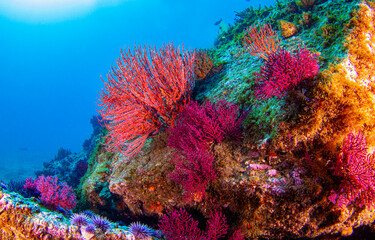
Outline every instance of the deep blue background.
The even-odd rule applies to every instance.
[[[75,152],[80,150],[84,140],[88,138],[91,132],[90,118],[96,113],[98,93],[103,86],[100,76],[104,77],[120,55],[120,49],[136,44],[155,44],[159,46],[164,42],[173,41],[175,45],[184,44],[185,48],[206,48],[212,46],[219,28],[213,24],[221,18],[227,23],[233,23],[236,11],[240,11],[253,4],[258,7],[258,1],[232,0],[225,1],[177,0],[125,1],[109,6],[101,6],[79,14],[68,15],[61,19],[51,19],[45,16],[29,18],[26,9],[19,17],[5,8],[6,0],[0,0],[0,163],[0,179],[21,178],[42,162],[52,159],[59,147],[68,148]],[[261,3],[273,4],[274,0],[268,0]]]

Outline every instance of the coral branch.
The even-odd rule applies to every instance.
[[[362,131],[357,133],[350,132],[344,140],[341,153],[339,154],[334,162],[333,171],[334,169],[334,175],[341,177],[342,180],[338,191],[333,191],[329,198],[334,203],[335,203],[341,207],[349,204],[353,202],[360,206],[368,206],[375,207],[375,153],[367,154],[367,145]]]
[[[268,55],[276,51],[279,47],[279,41],[277,33],[275,32],[269,24],[264,24],[257,27],[253,26],[249,26],[246,31],[243,41],[249,54],[253,56],[260,57],[267,60]]]

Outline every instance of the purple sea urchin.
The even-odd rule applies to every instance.
[[[89,218],[86,214],[80,213],[78,214],[73,214],[70,219],[71,224],[72,224],[79,227],[84,226],[86,226],[89,222]]]
[[[84,229],[87,233],[94,234],[95,234],[96,230],[95,232],[96,229],[94,225],[92,224],[88,224],[88,225],[84,227]]]
[[[130,231],[134,236],[137,239],[145,239],[151,236],[153,231],[153,230],[146,225],[139,222],[134,222],[130,224]]]
[[[106,232],[109,228],[110,230],[111,226],[110,223],[108,219],[104,217],[96,215],[92,219],[92,223],[95,227],[99,229],[103,232]]]
[[[95,213],[89,210],[85,210],[84,212],[83,210],[83,214],[87,215],[90,219],[91,218],[95,217]]]

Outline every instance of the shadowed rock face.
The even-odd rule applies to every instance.
[[[165,145],[166,134],[162,134],[155,137],[150,145],[145,146],[142,153],[136,156],[124,158],[118,154],[104,160],[105,152],[98,155],[99,162],[105,162],[110,166],[109,171],[105,178],[100,180],[109,182],[109,190],[115,196],[117,211],[121,212],[125,205],[134,215],[155,216],[161,216],[164,211],[176,206],[196,210],[203,216],[208,217],[210,209],[221,208],[226,215],[229,224],[233,229],[240,227],[247,237],[254,238],[278,239],[287,238],[310,238],[335,234],[350,235],[355,227],[363,225],[371,225],[375,218],[374,209],[360,208],[351,205],[347,208],[339,209],[327,199],[334,184],[324,167],[317,164],[312,167],[307,163],[306,155],[288,152],[281,149],[276,153],[270,151],[271,146],[256,147],[249,144],[228,141],[212,146],[211,150],[215,156],[215,168],[218,172],[217,178],[206,190],[206,197],[187,201],[184,195],[183,188],[169,179],[168,175],[174,169],[170,161],[173,156],[173,150]],[[94,191],[87,191],[88,199],[92,199],[93,204],[100,205],[100,196]]]

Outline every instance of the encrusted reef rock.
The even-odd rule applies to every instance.
[[[133,213],[145,215],[161,215],[163,211],[175,206],[194,208],[207,217],[211,209],[223,206],[231,226],[240,226],[242,230],[248,237],[272,239],[309,237],[310,238],[333,234],[351,235],[353,228],[364,225],[371,225],[375,218],[375,210],[367,207],[361,208],[354,206],[342,209],[338,208],[327,199],[332,181],[324,169],[314,169],[305,164],[308,160],[308,156],[303,155],[297,157],[291,153],[271,153],[264,147],[250,146],[228,141],[215,145],[212,149],[217,160],[215,166],[219,173],[218,177],[207,189],[205,198],[190,202],[184,198],[183,189],[168,178],[168,174],[174,169],[170,161],[173,150],[165,145],[162,136],[158,136],[153,143],[158,146],[146,146],[144,149],[147,154],[142,154],[132,157],[123,157],[119,154],[108,159],[112,167],[111,172],[107,179],[110,191],[117,196],[117,210],[121,212],[121,206],[128,206]],[[89,202],[98,198],[88,195]]]
[[[342,179],[332,174],[332,162],[339,153],[344,138],[352,131],[363,131],[370,150],[375,144],[374,78],[374,33],[375,5],[373,1],[327,1],[321,0],[311,7],[309,25],[291,17],[298,13],[303,17],[304,11],[293,1],[277,1],[276,7],[279,11],[273,15],[269,8],[259,13],[272,24],[283,18],[297,25],[298,35],[285,39],[280,45],[294,52],[299,44],[304,44],[313,51],[320,52],[319,62],[322,70],[307,89],[290,90],[291,94],[284,99],[270,99],[261,103],[251,95],[254,91],[254,66],[259,67],[262,61],[239,52],[239,46],[229,41],[236,41],[233,32],[243,32],[244,23],[257,14],[240,13],[241,18],[231,31],[223,33],[217,45],[225,49],[217,50],[215,55],[226,64],[220,75],[204,80],[199,87],[201,91],[195,93],[195,101],[214,101],[224,97],[236,103],[249,107],[251,111],[244,139],[239,142],[228,139],[220,143],[210,145],[209,149],[214,155],[214,167],[218,174],[215,180],[206,188],[205,196],[198,195],[188,199],[182,186],[171,180],[170,175],[174,168],[173,161],[174,150],[166,145],[167,133],[162,131],[148,140],[139,154],[127,158],[118,153],[107,153],[102,146],[92,159],[82,187],[85,198],[93,206],[117,212],[119,217],[131,216],[150,216],[156,219],[170,209],[176,207],[187,208],[199,216],[208,217],[212,209],[222,209],[232,230],[240,228],[248,239],[287,239],[350,236],[355,228],[366,226],[374,227],[375,209],[370,206],[359,206],[354,203],[343,206],[335,205],[329,198]],[[344,16],[338,16],[342,6],[348,6]],[[335,25],[337,17],[341,20],[340,26]],[[324,11],[335,8],[331,15]]]
[[[111,224],[111,228],[104,233],[97,230],[92,233],[90,233],[76,226],[71,225],[69,219],[63,214],[52,211],[40,206],[31,199],[24,198],[16,193],[0,190],[0,239],[5,240],[42,240],[53,240],[68,240],[66,239],[75,240],[90,239],[94,240],[103,239],[113,240],[118,239],[130,239],[134,240],[134,237],[127,227],[115,224]],[[151,240],[153,238],[150,237],[147,239]]]

